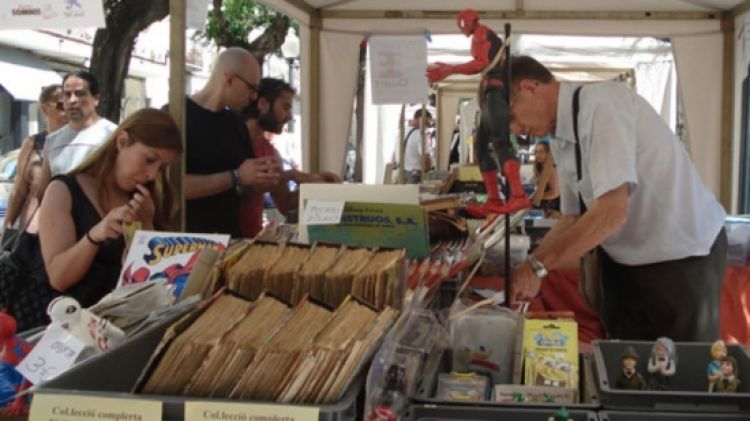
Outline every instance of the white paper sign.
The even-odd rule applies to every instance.
[[[20,362],[16,368],[23,376],[33,384],[37,384],[54,378],[68,370],[74,364],[86,345],[69,332],[60,327],[51,327],[28,355]]]
[[[330,201],[308,200],[304,211],[303,220],[303,224],[308,225],[331,225],[340,223],[345,201]]]
[[[426,76],[427,58],[427,50],[426,41],[423,36],[372,36],[369,41],[372,100],[375,105],[388,104],[422,103],[427,101],[428,85]]]
[[[202,30],[207,20],[207,16],[209,0],[187,0],[186,7],[186,27],[190,29]]]
[[[102,0],[2,0],[0,4],[0,28],[5,29],[57,29],[105,27],[105,21]]]

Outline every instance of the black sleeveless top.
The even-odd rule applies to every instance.
[[[88,307],[96,303],[105,295],[115,288],[120,272],[122,264],[122,257],[125,246],[124,238],[122,236],[114,240],[109,240],[100,247],[88,271],[80,281],[62,294],[73,297],[84,307]],[[70,192],[72,200],[71,216],[74,220],[77,240],[82,239],[92,227],[101,221],[101,217],[94,206],[85,194],[74,175],[57,175],[52,179],[64,182]]]

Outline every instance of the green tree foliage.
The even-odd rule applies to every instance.
[[[249,51],[262,63],[266,55],[272,53],[279,54],[279,48],[283,44],[288,28],[292,25],[296,26],[288,16],[269,8],[256,0],[212,0],[213,7],[208,16],[207,24],[204,30],[197,33],[197,38],[212,41],[219,47],[242,47]],[[263,34],[250,43],[247,38],[251,31],[259,27],[264,28]]]

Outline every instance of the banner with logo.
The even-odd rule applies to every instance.
[[[375,105],[390,104],[421,103],[426,102],[428,89],[427,79],[425,75],[427,64],[427,46],[425,36],[374,36],[369,40],[370,56],[370,66],[372,101]]]
[[[105,27],[105,21],[102,0],[2,0],[0,4],[0,29],[57,29]]]

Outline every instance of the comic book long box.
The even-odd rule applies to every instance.
[[[214,234],[202,234],[140,230],[135,233],[118,281],[118,287],[130,284],[159,279],[166,279],[175,286],[174,295],[179,295],[202,250],[206,248],[214,248],[220,252],[225,250],[230,239],[230,235]]]
[[[316,241],[328,243],[335,243],[356,246],[400,248],[405,248],[408,258],[415,258],[426,257],[429,253],[429,236],[426,212],[421,206],[400,204],[380,203],[346,202],[343,211],[340,224],[331,225],[313,225],[307,226],[310,244]]]

